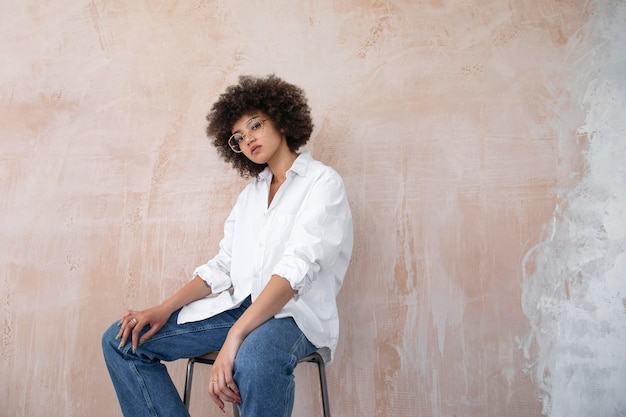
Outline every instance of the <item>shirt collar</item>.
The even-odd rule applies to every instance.
[[[305,150],[299,154],[289,170],[286,172],[288,176],[290,171],[301,176],[305,176],[308,169],[309,165],[312,160],[312,156],[309,150]],[[271,170],[267,167],[258,175],[258,179],[266,182],[271,180],[272,176]]]

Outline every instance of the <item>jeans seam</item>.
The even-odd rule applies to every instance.
[[[293,403],[291,404],[287,403],[290,401],[293,401],[293,398],[288,395],[284,395],[286,401],[283,408],[285,411],[283,415],[283,417],[290,417],[292,413],[293,409]],[[291,391],[292,389],[295,393],[295,379],[293,375],[289,382],[286,392],[287,393]]]
[[[191,334],[205,331],[209,329],[229,328],[233,325],[225,322],[224,324],[214,325],[208,325],[201,327],[195,327],[192,329],[186,329],[182,328],[174,330],[167,332],[158,332],[145,342],[146,344],[150,342],[176,336],[179,336],[185,334]]]
[[[296,356],[296,362],[298,359],[297,355],[295,355],[295,352],[298,348],[303,338],[306,338],[304,334],[302,333],[301,333],[297,340],[292,346],[290,353],[291,355]]]
[[[140,374],[136,368],[135,364],[129,361],[129,366],[131,370],[135,375],[141,388],[142,393],[150,414],[154,416],[154,417],[158,417],[158,413],[157,413],[153,403],[148,392],[144,381]]]

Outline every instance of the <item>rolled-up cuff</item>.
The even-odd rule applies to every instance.
[[[274,267],[272,274],[280,276],[287,280],[290,284],[293,290],[297,291],[298,295],[306,293],[311,288],[311,281],[307,274],[309,271],[309,265],[305,262],[297,258],[289,259],[289,262],[281,262]]]
[[[220,270],[206,264],[200,266],[196,268],[193,274],[193,277],[197,276],[204,280],[211,289],[212,294],[217,294],[229,289],[232,285],[231,282],[230,277]]]

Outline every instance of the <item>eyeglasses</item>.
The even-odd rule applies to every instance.
[[[246,126],[248,131],[245,133],[235,133],[229,138],[228,143],[232,150],[236,153],[241,153],[240,143],[241,143],[247,135],[253,138],[258,139],[263,135],[264,131],[264,122],[269,119],[257,120],[253,119],[248,122]]]

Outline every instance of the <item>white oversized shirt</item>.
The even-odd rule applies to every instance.
[[[268,198],[272,174],[268,167],[244,188],[224,225],[224,234],[215,257],[195,270],[193,276],[200,276],[211,288],[213,294],[184,306],[177,319],[181,323],[202,320],[238,306],[251,294],[253,302],[274,274],[288,280],[297,293],[275,317],[292,317],[305,335],[321,352],[329,363],[338,341],[339,325],[336,297],[342,285],[352,252],[353,240],[352,218],[342,179],[335,170],[313,159],[309,151],[303,151],[287,172],[286,179],[268,207]]]

